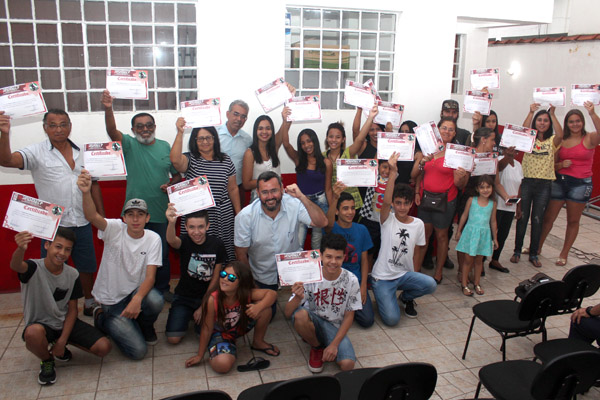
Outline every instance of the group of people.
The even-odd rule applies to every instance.
[[[64,110],[48,110],[42,121],[48,139],[12,153],[10,143],[10,118],[0,111],[0,162],[2,166],[30,170],[39,198],[66,207],[54,241],[42,241],[40,259],[25,260],[25,252],[34,237],[27,231],[15,235],[17,246],[10,265],[21,281],[26,327],[22,335],[28,349],[41,360],[40,385],[56,382],[55,361],[67,361],[73,356],[66,346],[68,342],[101,357],[111,351],[111,341],[130,359],[141,359],[157,340],[154,324],[166,301],[171,302],[165,333],[168,343],[179,344],[192,321],[199,336],[199,353],[185,362],[186,367],[201,363],[207,350],[212,369],[224,374],[236,363],[236,339],[254,329],[251,349],[275,357],[282,351],[264,339],[269,324],[274,316],[279,285],[275,255],[303,250],[308,228],[312,228],[310,248],[320,250],[323,280],[316,283],[295,282],[284,312],[304,341],[310,344],[309,370],[320,373],[325,361],[336,361],[342,370],[353,369],[356,357],[347,333],[355,319],[362,328],[374,324],[374,309],[368,290],[372,288],[382,322],[390,327],[399,323],[402,309],[407,317],[416,318],[415,299],[434,292],[448,263],[448,244],[454,218],[458,216],[457,247],[462,294],[485,294],[480,281],[484,257],[491,257],[489,268],[510,272],[498,261],[514,217],[518,220],[513,263],[528,251],[531,264],[542,267],[538,256],[561,206],[566,202],[568,223],[564,247],[556,263],[563,266],[577,234],[582,209],[590,196],[593,154],[600,140],[600,120],[590,102],[585,105],[597,132],[586,133],[583,113],[575,109],[566,113],[564,131],[551,108],[539,111],[539,104],[532,104],[524,124],[538,131],[533,153],[524,154],[522,164],[515,159],[515,148],[501,148],[498,115],[473,115],[473,133],[457,127],[459,104],[453,100],[443,101],[438,129],[444,142],[471,145],[477,153],[499,152],[498,174],[473,177],[465,170],[444,167],[444,151],[426,156],[416,147],[414,161],[399,161],[396,152],[387,160],[379,160],[377,186],[368,188],[347,187],[335,177],[337,158],[377,158],[377,132],[393,128],[373,123],[379,109],[374,106],[361,126],[363,110],[358,109],[352,125],[353,143],[348,147],[343,123],[329,124],[322,152],[316,132],[308,127],[299,132],[295,149],[290,140],[289,108],[282,109],[283,123],[276,133],[272,119],[264,114],[255,120],[252,136],[243,131],[250,107],[241,99],[231,103],[224,126],[192,129],[187,152],[183,152],[184,118],[177,119],[174,144],[157,138],[154,117],[144,112],[131,118],[132,136],[117,130],[110,93],[104,90],[105,124],[110,140],[121,141],[128,173],[125,203],[121,219],[106,218],[98,182],[84,168],[82,150],[69,138],[72,123]],[[166,195],[168,185],[206,175],[216,206],[183,216],[177,233],[177,211]],[[282,145],[295,166],[297,183],[283,187],[278,150]],[[179,253],[181,276],[173,294],[170,290],[169,246]],[[105,245],[96,280],[92,225]],[[84,297],[84,314],[93,317],[94,327],[77,318],[77,299]],[[433,240],[437,247],[433,277],[420,271],[430,265]],[[521,248],[530,214],[532,223],[530,249]],[[405,120],[398,131],[413,134],[417,123]],[[246,191],[251,191],[251,202],[245,206]],[[66,266],[70,256],[77,269]]]

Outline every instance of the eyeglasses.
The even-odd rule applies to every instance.
[[[210,143],[211,142],[214,140],[213,136],[197,136],[196,141],[201,143],[204,142]]]
[[[135,129],[139,131],[143,130],[145,128],[149,130],[152,130],[155,126],[155,124],[153,123],[149,123],[145,124],[137,124],[135,125]]]
[[[228,274],[225,270],[221,270],[219,275],[221,279],[222,278],[227,278],[229,282],[234,282],[237,280],[237,276],[233,274]]]
[[[46,124],[47,129],[51,130],[55,130],[59,128],[64,129],[68,129],[66,128],[70,127],[70,124],[59,124],[61,125],[49,124],[51,125]]]
[[[237,112],[234,111],[233,113],[234,117],[238,118],[238,117],[244,120],[247,119],[248,116],[245,114],[241,114]]]

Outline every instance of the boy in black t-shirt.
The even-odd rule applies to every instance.
[[[205,294],[211,292],[210,288],[216,288],[218,281],[218,272],[227,258],[225,246],[219,238],[207,235],[209,225],[208,212],[204,210],[187,215],[185,224],[187,233],[178,237],[175,230],[177,215],[173,204],[169,204],[166,214],[168,221],[166,236],[167,241],[171,247],[180,251],[180,269],[181,275],[180,280],[174,292],[174,297],[169,312],[165,334],[169,343],[178,344],[184,336],[188,328],[189,321],[193,318],[195,322],[195,332],[200,333],[201,304]]]

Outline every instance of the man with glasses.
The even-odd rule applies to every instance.
[[[234,164],[236,169],[236,180],[239,188],[240,200],[242,208],[245,203],[245,191],[242,186],[242,164],[245,151],[249,148],[252,143],[252,137],[247,133],[241,129],[244,125],[248,117],[249,107],[247,103],[241,100],[235,100],[230,104],[229,109],[226,113],[227,121],[224,125],[217,127],[220,142],[221,150],[229,156]]]
[[[162,242],[162,267],[157,270],[155,286],[165,297],[166,301],[171,301],[172,297],[169,284],[170,278],[169,248],[166,241],[167,220],[165,214],[168,202],[166,187],[180,181],[181,177],[169,160],[170,146],[168,142],[155,138],[156,125],[152,115],[145,113],[136,114],[131,121],[132,125],[131,130],[135,137],[125,135],[117,129],[113,111],[113,99],[108,90],[104,90],[101,101],[105,108],[105,120],[106,130],[112,141],[121,141],[127,170],[126,202],[133,198],[142,198],[147,202],[150,219],[145,228],[160,234]]]
[[[71,254],[74,263],[80,274],[80,279],[84,295],[84,314],[91,317],[94,306],[92,292],[95,272],[97,268],[91,225],[85,218],[82,206],[82,197],[77,185],[77,179],[83,167],[83,151],[69,139],[72,126],[68,114],[62,109],[51,109],[43,116],[43,128],[48,137],[45,141],[30,145],[18,151],[11,153],[9,133],[10,129],[10,117],[0,110],[0,166],[30,170],[32,175],[38,198],[65,207],[60,224],[74,232],[76,236],[76,241]],[[104,215],[104,211],[100,189],[97,182],[92,183],[91,194],[99,214]],[[46,257],[46,250],[42,241],[41,258]]]

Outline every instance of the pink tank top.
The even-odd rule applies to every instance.
[[[588,149],[583,145],[583,138],[580,143],[570,148],[561,147],[559,150],[559,161],[567,160],[571,160],[572,164],[568,168],[563,168],[557,171],[559,174],[568,175],[580,179],[590,177],[593,175],[592,169],[594,158],[595,149]]]

